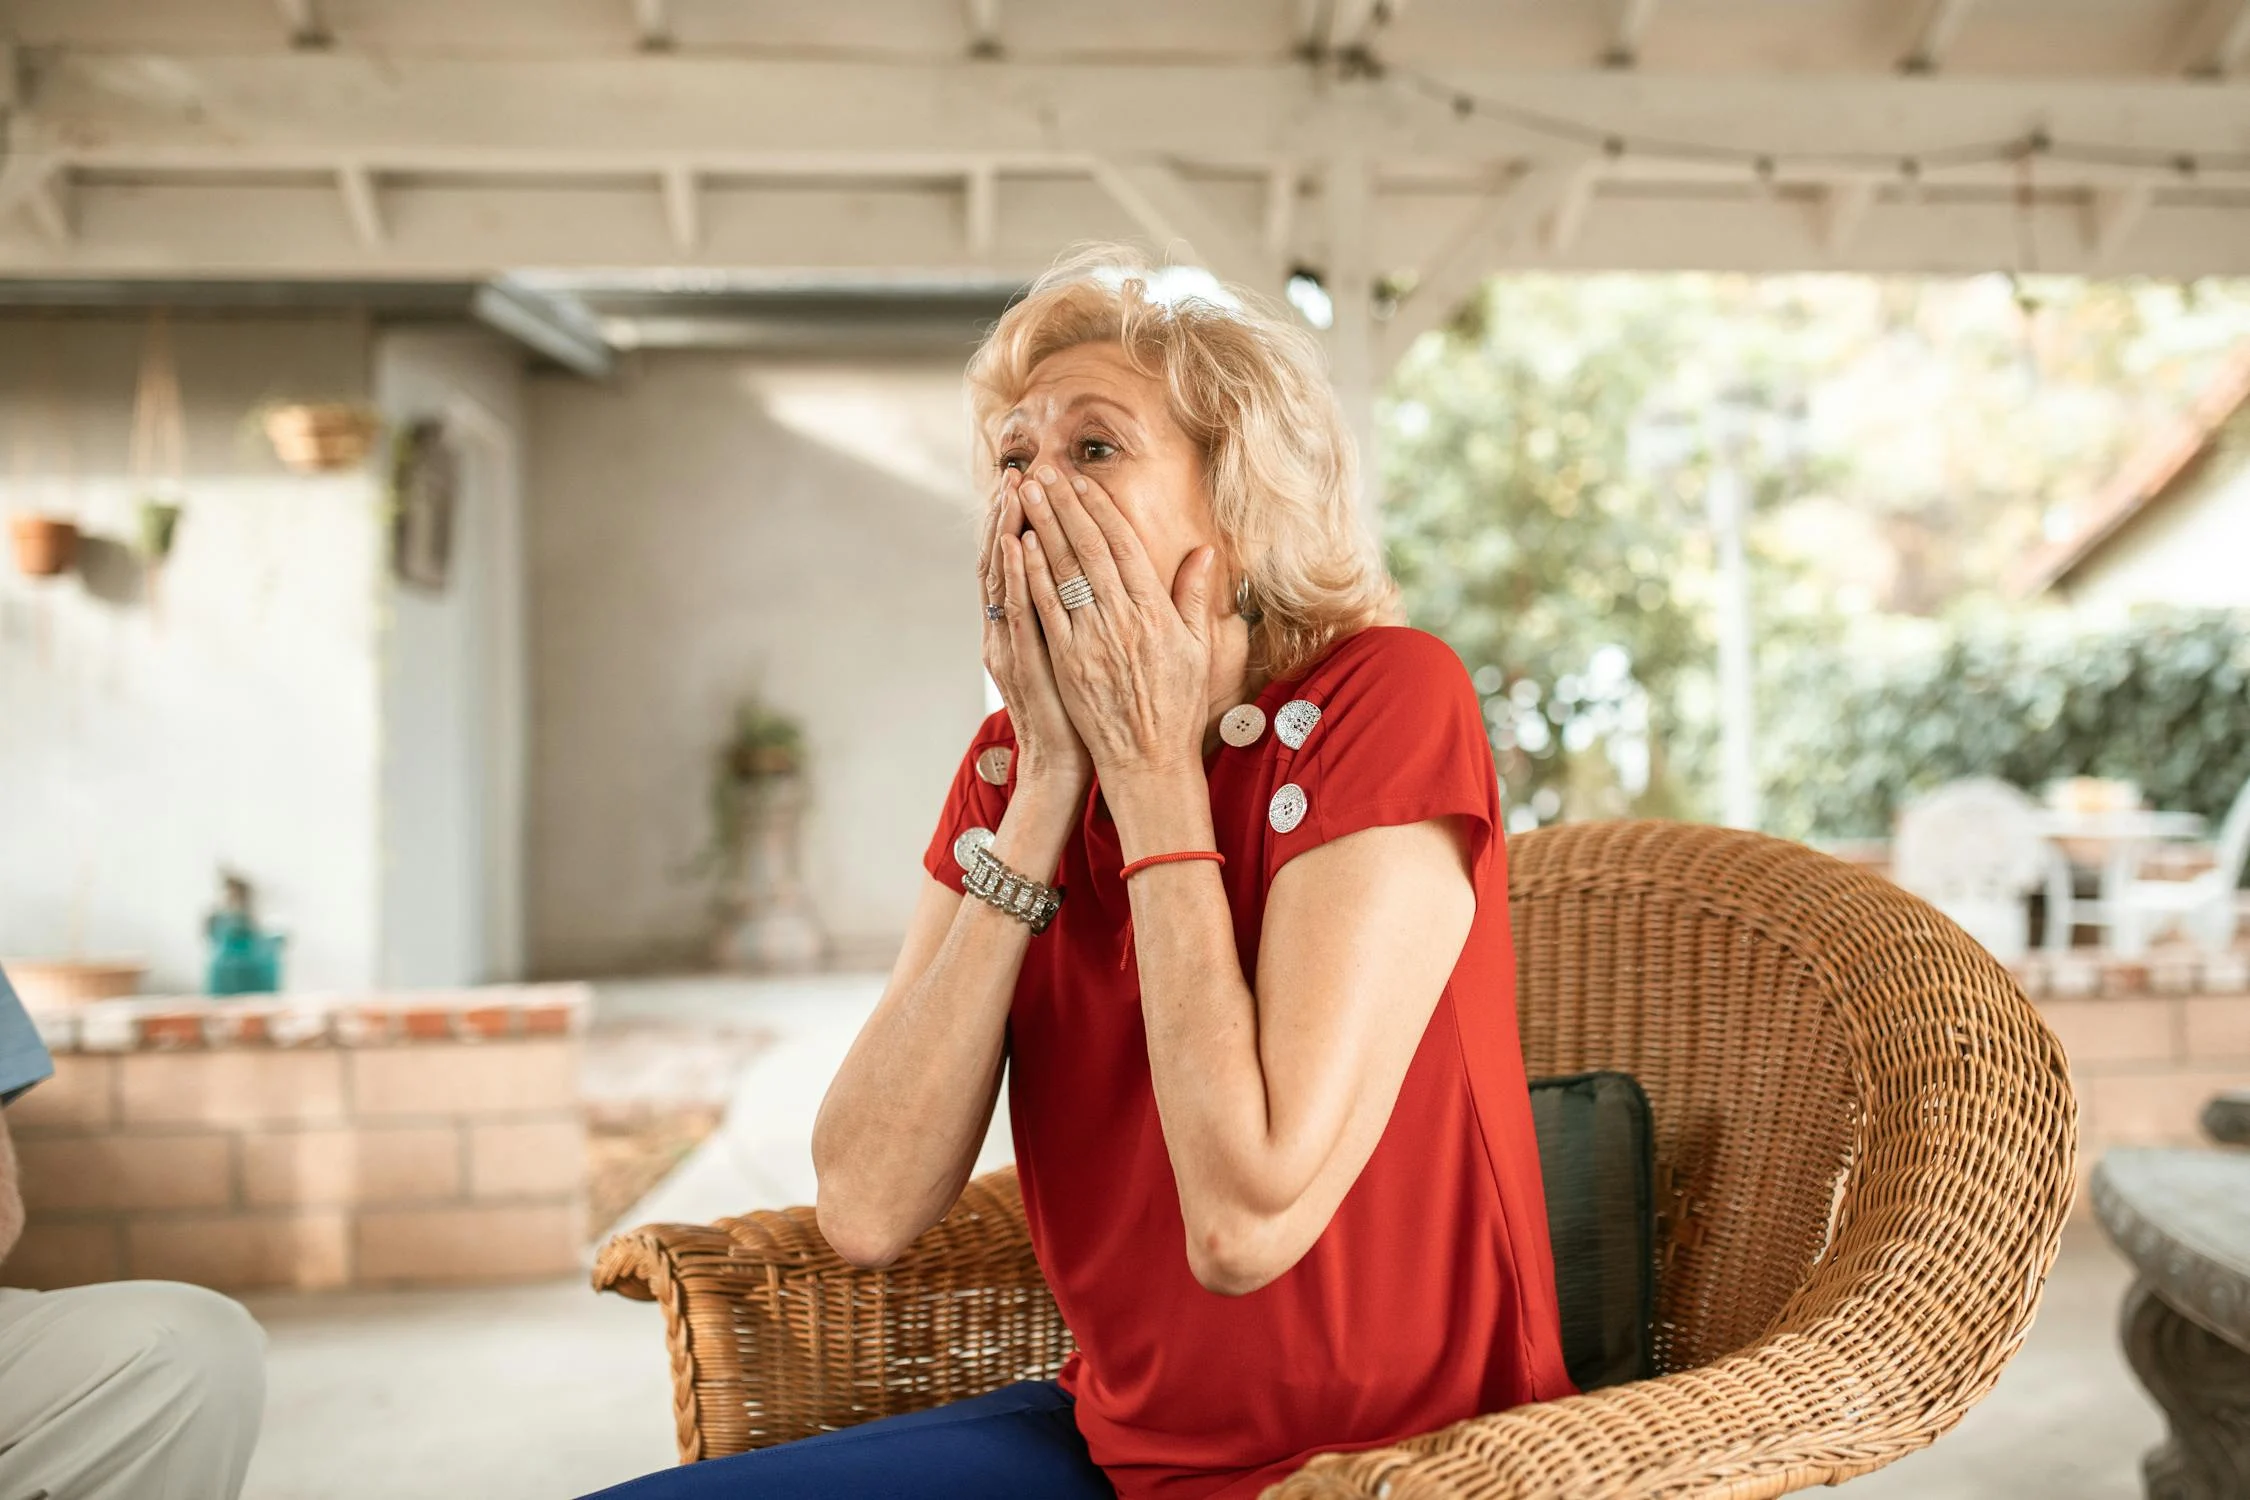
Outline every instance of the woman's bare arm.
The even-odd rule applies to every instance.
[[[1243,974],[1224,891],[1214,866],[1198,862],[1155,866],[1129,882],[1155,1099],[1181,1198],[1190,1266],[1210,1290],[1240,1295],[1263,1286],[1295,1264],[1319,1237],[1379,1141],[1419,1042],[1467,938],[1477,905],[1459,818],[1364,829],[1309,850],[1281,868],[1267,898],[1254,988]],[[1168,787],[1147,782],[1114,806],[1128,857],[1164,849],[1212,847],[1207,795],[1184,780]]]
[[[1006,1018],[1031,933],[1018,919],[929,878],[882,999],[863,1028],[823,1100],[813,1135],[820,1228],[836,1252],[860,1266],[886,1265],[949,1210],[966,1184],[992,1118],[1004,1062]],[[1012,868],[1050,882],[1082,801],[1021,785],[996,830],[991,852]]]

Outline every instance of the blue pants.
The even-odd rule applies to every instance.
[[[1112,1486],[1090,1458],[1073,1422],[1072,1401],[1053,1381],[1019,1383],[983,1396],[801,1440],[661,1472],[602,1491],[584,1500],[992,1500],[996,1497],[1035,1497],[1039,1500],[1115,1500]]]

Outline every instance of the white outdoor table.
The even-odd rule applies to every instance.
[[[2072,811],[2042,808],[2038,814],[2038,831],[2051,841],[2089,843],[2102,846],[2100,894],[2094,903],[2073,902],[2073,919],[2097,922],[2114,932],[2121,899],[2151,845],[2170,840],[2199,838],[2205,830],[2205,819],[2193,813],[2127,809],[2108,811]]]

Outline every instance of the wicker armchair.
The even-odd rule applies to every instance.
[[[1470,1420],[1383,1450],[1318,1458],[1268,1497],[1711,1496],[1743,1500],[1851,1478],[1932,1442],[1989,1389],[2030,1325],[2072,1197],[2075,1105],[2061,1048],[2004,970],[1933,909],[1878,878],[1789,842],[1699,826],[1635,822],[1566,826],[1513,840],[1511,886],[1524,1048],[1534,1075],[1617,1067],[1638,1076],[1656,1112],[1660,1219],[1658,1378]],[[1031,1255],[1012,1171],[974,1182],[958,1208],[888,1270],[857,1272],[827,1250],[807,1209],[756,1213],[709,1227],[649,1226],[608,1243],[594,1283],[663,1306],[683,1461],[731,1453],[1052,1374],[1071,1345]]]

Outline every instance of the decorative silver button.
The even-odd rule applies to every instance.
[[[1012,752],[1008,747],[996,745],[985,749],[976,757],[975,766],[978,776],[987,783],[998,786],[1006,783],[1012,760]]]
[[[1277,711],[1274,722],[1276,735],[1286,745],[1293,750],[1301,747],[1320,719],[1322,711],[1319,706],[1305,699],[1292,699]]]
[[[1299,826],[1307,810],[1307,799],[1303,790],[1296,783],[1286,783],[1276,790],[1269,805],[1269,823],[1276,832],[1287,834]]]
[[[990,844],[995,835],[993,830],[980,826],[975,826],[963,831],[954,841],[952,852],[957,865],[965,871],[971,868],[976,853]]]
[[[1229,710],[1221,719],[1219,728],[1222,739],[1228,745],[1239,748],[1247,747],[1256,743],[1263,733],[1266,725],[1266,714],[1254,703],[1243,703]]]

